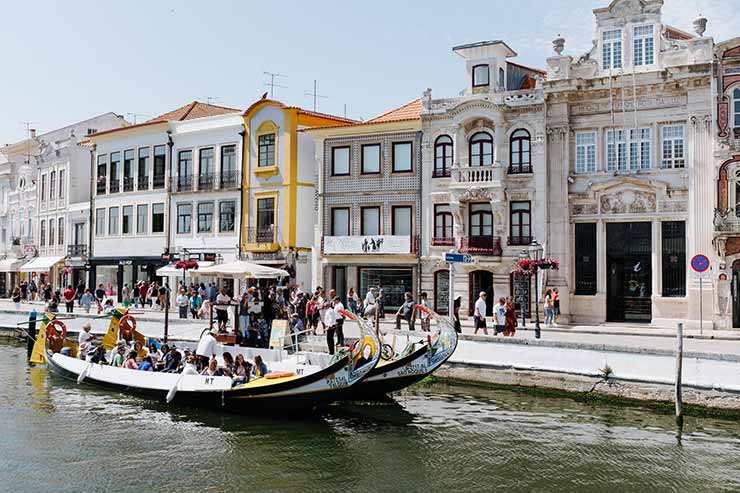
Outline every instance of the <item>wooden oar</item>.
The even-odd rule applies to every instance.
[[[168,392],[166,398],[166,403],[170,403],[174,398],[177,392],[178,388],[178,387],[184,376],[183,372],[178,379],[175,384]]]
[[[86,366],[80,374],[77,379],[77,384],[81,384],[88,374],[93,364],[92,362],[88,362],[87,366]]]

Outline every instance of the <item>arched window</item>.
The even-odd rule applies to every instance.
[[[436,139],[434,147],[434,163],[433,177],[449,177],[451,172],[453,157],[453,140],[447,135],[441,135]]]
[[[493,140],[490,134],[486,132],[478,132],[471,137],[469,142],[470,152],[470,166],[476,167],[479,166],[491,166],[493,163]]]
[[[733,129],[740,129],[740,87],[734,89],[732,97],[733,105]]]
[[[511,135],[510,142],[510,162],[509,173],[513,174],[522,173],[532,173],[531,163],[530,140],[530,135],[528,131],[524,129],[518,129]]]

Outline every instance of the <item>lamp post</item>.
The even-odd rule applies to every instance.
[[[526,317],[525,319],[526,311],[526,307],[530,302],[528,290],[527,288],[527,292],[522,291],[520,302],[522,323],[522,328],[526,327]],[[527,250],[522,250],[519,256],[519,260],[521,261],[530,259],[529,254]],[[521,274],[522,278],[526,277],[528,282],[528,286],[530,285],[528,276]]]
[[[541,331],[539,315],[538,284],[537,269],[538,271],[537,263],[542,259],[543,247],[535,240],[533,240],[529,247],[530,258],[534,261],[533,268],[533,273],[535,280],[535,338],[539,339],[541,336]]]
[[[184,248],[180,251],[179,256],[179,260],[182,262],[187,262],[190,260],[190,256],[188,250]],[[183,280],[182,278],[183,284],[183,288],[185,287],[186,283],[186,274],[187,268],[183,268]]]

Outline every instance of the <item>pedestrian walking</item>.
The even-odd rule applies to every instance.
[[[475,326],[474,334],[478,334],[478,330],[482,330],[485,335],[488,335],[486,324],[486,300],[487,296],[486,292],[482,291],[479,293],[479,297],[476,301],[474,307],[474,328]]]
[[[80,305],[82,306],[86,313],[90,313],[91,306],[95,300],[93,294],[87,288],[80,299]]]
[[[547,327],[552,327],[553,312],[552,291],[549,289],[547,289],[543,301],[544,323]]]
[[[504,335],[505,336],[513,337],[515,333],[518,322],[515,309],[514,301],[512,297],[508,297],[506,301],[506,314],[505,318],[506,322],[505,326]]]
[[[105,291],[104,284],[100,283],[95,291],[95,297],[99,304],[102,304],[105,297]]]
[[[504,334],[505,330],[506,322],[506,299],[502,296],[494,308],[494,319],[495,323],[494,334],[496,337],[499,333]]]
[[[176,299],[176,304],[178,308],[179,316],[180,319],[187,319],[188,312],[190,305],[190,301],[188,297],[185,292],[185,288],[181,288],[179,293]]]
[[[75,292],[70,284],[68,285],[66,290],[64,291],[63,296],[66,308],[66,313],[73,313],[75,298]]]
[[[558,320],[561,313],[560,305],[560,301],[558,288],[553,288],[553,325],[557,325]]]

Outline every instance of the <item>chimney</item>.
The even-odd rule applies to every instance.
[[[32,129],[34,128],[30,129],[29,130],[30,134],[30,138],[32,139],[36,138],[36,129]]]

